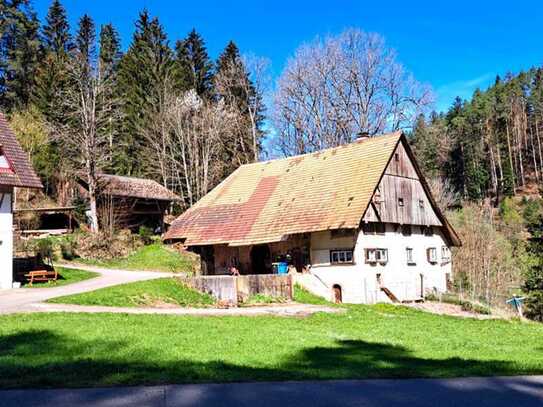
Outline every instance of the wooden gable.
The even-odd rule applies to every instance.
[[[417,173],[414,165],[403,143],[399,142],[390,160],[363,219],[364,221],[431,226],[444,226],[438,215],[435,211]]]

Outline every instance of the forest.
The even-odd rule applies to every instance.
[[[305,153],[354,141],[360,134],[374,135],[403,128],[443,210],[447,211],[465,244],[455,251],[455,287],[465,295],[492,305],[501,304],[515,292],[528,294],[530,316],[543,319],[543,275],[541,265],[542,204],[539,190],[543,179],[543,67],[497,76],[494,84],[485,90],[477,90],[469,101],[457,98],[447,112],[432,112],[434,97],[431,87],[416,80],[399,61],[395,51],[387,46],[382,36],[353,28],[299,45],[275,80],[271,80],[270,63],[266,58],[243,53],[232,40],[225,42],[223,51],[214,59],[208,54],[204,38],[193,28],[185,37],[171,40],[157,17],[142,9],[138,17],[127,50],[122,49],[119,33],[111,23],[97,27],[90,15],[81,16],[76,27],[70,27],[67,12],[60,0],[53,0],[44,21],[39,20],[29,0],[0,0],[0,104],[44,184],[46,196],[60,206],[74,203],[73,178],[84,177],[89,189],[92,216],[91,228],[97,231],[102,226],[91,206],[97,192],[97,175],[103,173],[153,178],[183,198],[175,213],[185,210],[242,164],[275,157]]]

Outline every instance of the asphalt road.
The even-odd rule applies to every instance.
[[[364,406],[378,407],[415,406],[464,407],[543,406],[543,376],[520,376],[516,377],[442,379],[368,380],[290,382],[175,385],[139,387],[81,389],[29,390],[10,390],[0,391],[0,407],[22,407],[31,406],[50,407],[74,406],[83,407],[168,406],[221,406],[226,407],[237,406],[258,407],[277,406],[285,407]]]

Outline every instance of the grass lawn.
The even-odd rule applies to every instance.
[[[27,283],[24,284],[24,287],[29,288],[42,288],[55,287],[70,284],[92,278],[99,276],[98,273],[80,270],[63,268],[61,267],[56,267],[59,273],[59,277],[56,282],[52,281],[48,282],[34,282],[32,286]]]
[[[182,284],[176,278],[163,278],[153,280],[136,282],[110,287],[104,288],[89,292],[50,299],[49,302],[60,303],[86,305],[117,306],[124,307],[151,306],[159,306],[165,304],[172,304],[181,306],[202,307],[209,306],[215,303],[214,299],[210,296],[191,289]]]
[[[114,269],[133,270],[144,270],[170,272],[191,272],[192,268],[192,260],[185,257],[181,254],[160,243],[155,243],[141,248],[127,257],[123,258],[108,260],[82,259],[75,260],[80,263]]]
[[[512,321],[463,319],[426,313],[408,308],[389,305],[361,306],[344,306],[348,312],[340,315],[317,314],[307,318],[265,317],[212,317],[106,314],[24,314],[0,316],[0,387],[51,387],[125,385],[194,382],[217,382],[259,380],[283,380],[406,377],[436,377],[535,374],[543,374],[543,324],[523,323]]]

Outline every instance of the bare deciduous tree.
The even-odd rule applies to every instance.
[[[432,193],[432,196],[441,211],[444,212],[459,204],[460,200],[459,194],[455,191],[449,180],[444,178],[432,178],[428,180],[428,185]]]
[[[221,147],[221,136],[231,133],[231,127],[236,121],[236,114],[228,110],[222,100],[217,103],[203,100],[192,90],[181,96],[171,99],[168,111],[169,122],[173,133],[172,154],[173,165],[176,169],[176,176],[177,182],[182,188],[187,199],[187,204],[191,206],[207,193],[216,182],[216,178],[218,174],[217,167],[220,161],[216,159]]]
[[[102,166],[107,159],[109,132],[105,130],[111,120],[119,120],[119,111],[114,108],[118,105],[111,99],[111,83],[102,76],[99,67],[95,68],[82,59],[79,55],[76,55],[68,66],[70,84],[60,97],[61,102],[66,113],[66,122],[55,131],[56,137],[62,146],[67,159],[70,159],[74,171],[83,173],[88,186],[88,191],[90,206],[90,216],[91,230],[96,233],[99,229],[97,209],[98,182],[97,177]]]
[[[432,100],[431,90],[414,80],[396,60],[395,52],[385,46],[383,38],[377,34],[363,32],[356,29],[349,29],[338,36],[325,38],[324,42],[318,38],[310,44],[302,46],[288,63],[279,80],[274,100],[274,123],[277,131],[276,146],[284,155],[303,153],[349,142],[359,133],[377,134],[386,130],[395,130],[411,126],[416,115],[428,107]]]

